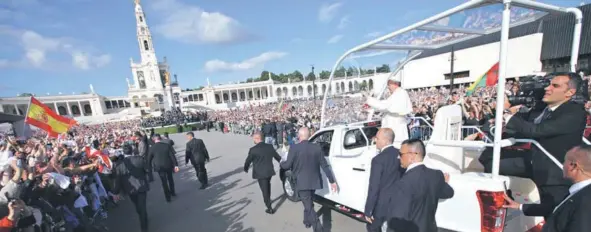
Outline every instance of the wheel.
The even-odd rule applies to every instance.
[[[285,178],[283,181],[283,187],[284,193],[287,197],[287,199],[293,202],[297,202],[300,201],[299,197],[296,191],[295,190],[295,184],[291,175],[291,172],[287,171],[285,174]]]

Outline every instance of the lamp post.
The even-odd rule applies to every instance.
[[[315,78],[314,69],[314,65],[311,65],[311,71],[313,79],[312,80],[313,94],[314,100],[314,104],[316,104],[316,93]]]
[[[451,48],[451,54],[449,59],[450,63],[450,94],[453,90],[454,80],[454,62],[456,59],[455,54],[455,50],[453,46]]]

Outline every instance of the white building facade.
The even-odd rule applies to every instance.
[[[300,99],[321,96],[326,93],[333,95],[348,93],[364,89],[379,92],[384,86],[389,73],[381,73],[373,75],[338,78],[329,84],[327,80],[308,81],[281,83],[270,80],[266,81],[223,85],[209,85],[200,90],[190,91],[182,91],[177,81],[169,75],[169,66],[165,59],[160,63],[156,55],[150,30],[144,13],[140,4],[136,1],[135,8],[136,32],[140,58],[139,62],[130,61],[130,66],[133,78],[133,83],[127,78],[128,96],[107,97],[97,94],[91,86],[89,94],[46,96],[34,96],[39,100],[61,115],[73,117],[80,121],[119,118],[123,116],[139,116],[144,113],[170,109],[174,107],[185,108],[202,108],[214,110],[220,110],[252,104],[280,101],[282,99]],[[409,62],[399,74],[404,88],[411,89],[435,86],[449,85],[450,53],[446,52],[420,58]],[[483,74],[498,60],[498,41],[455,51],[455,74],[455,84],[470,83]],[[526,34],[509,40],[508,69],[508,77],[525,76],[541,70],[542,66],[540,61],[543,33]],[[0,112],[25,115],[30,97],[8,97],[0,99]]]

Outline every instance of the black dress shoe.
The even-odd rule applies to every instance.
[[[265,212],[268,214],[274,214],[275,212],[275,210],[271,209],[267,209]]]

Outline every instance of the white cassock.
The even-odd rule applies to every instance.
[[[371,97],[368,98],[367,103],[369,106],[375,109],[384,113],[382,120],[382,127],[392,129],[395,134],[395,141],[403,141],[409,139],[408,128],[408,124],[406,116],[412,112],[412,104],[409,97],[407,91],[401,88],[397,88],[387,99],[383,100],[379,100],[375,98]]]

